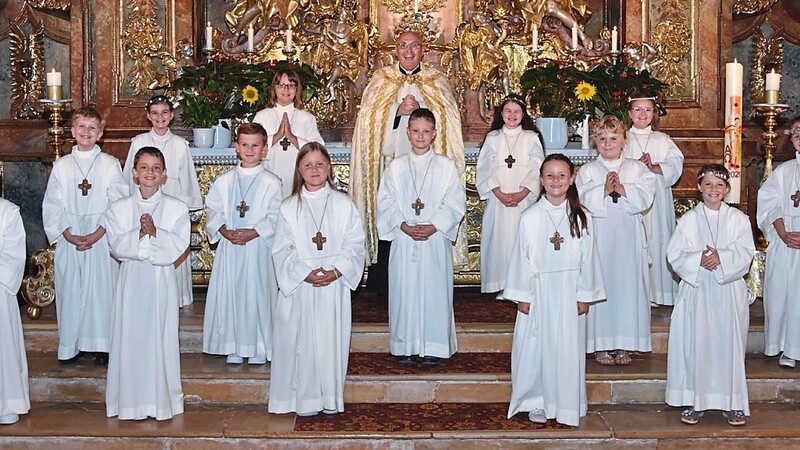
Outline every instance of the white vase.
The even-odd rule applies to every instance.
[[[229,148],[231,144],[231,131],[232,127],[231,123],[231,119],[219,119],[218,124],[211,128],[215,129],[213,143],[213,148]]]
[[[214,144],[214,128],[193,128],[193,146],[197,148],[211,148]]]
[[[545,117],[536,119],[536,124],[543,137],[545,145],[545,149],[562,149],[567,145],[568,139],[568,133],[566,119],[564,118],[552,118]]]

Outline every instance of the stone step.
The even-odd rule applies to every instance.
[[[510,355],[505,353],[475,354],[459,353],[435,369],[422,366],[407,368],[400,366],[392,356],[373,353],[355,353],[351,356],[344,401],[351,403],[480,403],[507,401],[510,397]],[[200,354],[184,354],[181,359],[183,388],[188,403],[242,403],[265,404],[268,391],[269,366],[227,365],[224,358]],[[592,361],[587,361],[587,395],[590,404],[608,404],[663,403],[666,380],[666,356],[662,354],[634,354],[631,366],[600,366]],[[37,354],[28,357],[32,402],[104,402],[105,368],[97,366],[88,358],[71,365],[59,365],[54,354]],[[758,355],[748,355],[747,364],[748,385],[751,402],[800,403],[800,371],[778,367],[777,358],[768,358]]]
[[[406,449],[499,448],[516,450],[535,448],[579,448],[591,445],[593,449],[667,449],[750,448],[782,450],[800,448],[800,412],[795,405],[753,404],[746,426],[732,427],[726,424],[719,413],[709,412],[696,426],[687,426],[679,421],[680,409],[659,405],[593,405],[578,428],[559,426],[552,421],[544,425],[533,424],[520,414],[508,420],[504,415],[505,403],[475,407],[461,404],[394,404],[375,410],[374,405],[348,404],[343,414],[299,419],[293,414],[276,415],[267,413],[263,405],[220,404],[212,406],[188,405],[185,413],[167,421],[122,421],[105,417],[104,405],[97,403],[34,403],[30,413],[23,416],[16,425],[0,426],[0,448],[28,449],[55,448],[62,450],[115,450],[123,447],[146,450],[165,449],[336,448],[353,449],[376,448]],[[459,412],[457,416],[444,416],[451,411]],[[382,420],[371,420],[379,414]]]

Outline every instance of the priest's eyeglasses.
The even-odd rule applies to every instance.
[[[654,109],[653,108],[645,107],[635,107],[631,109],[633,110],[631,111],[638,113],[643,113],[641,112],[650,113],[654,111]]]
[[[405,42],[401,42],[397,44],[397,47],[401,49],[401,50],[405,50],[410,48],[414,50],[420,49],[421,45],[419,42],[410,42],[412,43]]]
[[[296,88],[297,87],[295,83],[279,83],[275,85],[277,87],[275,88],[282,89],[291,90]]]

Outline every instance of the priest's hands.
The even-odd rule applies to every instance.
[[[307,276],[304,281],[308,282],[310,284],[315,287],[321,287],[326,286],[338,279],[340,275],[335,268],[331,270],[326,270],[320,267],[312,270]]]
[[[617,172],[612,171],[607,173],[607,174],[604,192],[604,196],[609,196],[612,192],[616,192],[620,197],[626,197],[625,189],[619,178],[619,176]]]
[[[710,271],[714,271],[720,264],[720,260],[719,255],[716,249],[708,245],[707,245],[701,257],[700,266]]]
[[[403,222],[400,227],[401,231],[402,231],[414,240],[419,241],[426,241],[430,236],[434,234],[437,230],[435,226],[430,224],[422,225],[414,225],[416,226],[409,225],[405,222]]]
[[[244,245],[251,241],[259,236],[258,232],[254,229],[250,228],[231,230],[227,229],[226,225],[222,225],[219,230],[221,235],[235,245]]]
[[[663,174],[663,170],[661,168],[660,164],[653,164],[651,156],[649,153],[644,153],[639,159],[640,162],[644,163],[651,172],[658,174]]]
[[[420,107],[419,103],[413,95],[407,94],[403,99],[398,107],[396,112],[396,116],[408,115],[412,112]]]
[[[140,218],[140,228],[139,239],[143,238],[145,235],[149,235],[155,238],[157,233],[155,224],[151,215],[145,212]]]
[[[527,188],[523,188],[521,191],[512,193],[506,193],[502,191],[497,187],[492,190],[492,192],[504,206],[509,207],[515,207],[519,205],[527,196],[531,191]]]

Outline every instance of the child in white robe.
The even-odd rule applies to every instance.
[[[491,128],[484,141],[478,158],[476,172],[476,187],[481,200],[487,200],[482,220],[480,277],[481,281],[481,292],[492,293],[504,290],[506,282],[507,269],[521,212],[536,201],[540,192],[539,171],[544,154],[540,136],[522,101],[513,97],[507,99],[498,107]]]
[[[98,364],[107,364],[108,358],[113,288],[116,278],[117,264],[110,255],[102,219],[110,204],[125,195],[127,191],[118,159],[102,152],[97,142],[102,135],[102,118],[95,108],[79,108],[73,115],[72,135],[76,141],[71,153],[55,161],[47,184],[42,207],[44,229],[50,243],[56,243],[54,267],[59,344],[58,359],[63,363],[74,362],[80,352],[98,352],[95,359]]]
[[[293,193],[281,204],[273,246],[273,258],[280,290],[273,314],[274,339],[269,389],[268,410],[272,413],[296,412],[300,416],[311,416],[319,413],[334,414],[344,411],[344,389],[350,346],[351,324],[351,291],[356,289],[362,277],[366,259],[364,229],[360,214],[350,198],[334,188],[330,158],[325,147],[317,143],[307,143],[298,154]]]
[[[123,171],[123,176],[129,186],[129,195],[134,195],[138,188],[133,179],[132,173],[134,157],[139,149],[145,146],[151,146],[159,149],[164,155],[170,176],[166,182],[161,188],[162,192],[182,200],[187,206],[190,211],[195,211],[203,208],[201,193],[193,161],[190,152],[188,142],[183,138],[172,133],[169,127],[174,117],[174,110],[172,102],[166,96],[160,95],[151,98],[145,105],[148,121],[153,125],[149,132],[137,135],[131,140],[131,144]],[[181,307],[189,305],[193,302],[191,264],[191,258],[186,258],[176,270],[179,292],[178,300]]]
[[[780,164],[758,191],[757,212],[757,221],[769,244],[766,254],[766,265],[763,298],[765,321],[765,348],[764,353],[768,356],[780,355],[778,362],[783,367],[794,368],[800,356],[800,298],[798,294],[799,286],[797,280],[800,273],[800,116],[792,121],[791,128],[787,131],[795,151],[795,159]]]
[[[188,253],[190,222],[186,205],[181,200],[162,193],[159,189],[167,177],[164,155],[156,147],[143,147],[137,151],[132,172],[139,185],[137,192],[112,204],[105,217],[105,221],[112,253],[122,264],[116,289],[112,321],[112,333],[106,392],[106,413],[108,417],[118,416],[120,420],[141,420],[151,417],[164,421],[183,412],[183,397],[180,374],[180,367],[178,303],[173,300],[179,295],[174,269]]]
[[[457,350],[456,334],[453,307],[453,244],[466,209],[466,196],[455,165],[450,159],[431,151],[431,144],[436,134],[436,120],[431,110],[420,108],[411,113],[406,131],[413,151],[393,160],[382,175],[377,197],[377,231],[380,239],[392,241],[389,259],[389,344],[391,355],[399,356],[400,365],[414,365],[418,354],[424,365],[438,365],[441,359],[451,357]]]
[[[304,108],[302,97],[303,90],[300,79],[296,71],[288,68],[276,70],[269,89],[268,107],[258,112],[252,121],[261,124],[267,131],[267,144],[269,151],[264,162],[265,167],[281,179],[284,197],[288,197],[292,192],[296,160],[299,149],[309,142],[316,142],[324,146],[323,139],[318,129],[316,118]]]
[[[0,197],[0,425],[17,423],[20,414],[26,414],[30,409],[30,403],[27,360],[19,307],[16,295],[20,287],[25,267],[26,253],[26,236],[18,206]]]
[[[275,175],[263,168],[261,162],[266,152],[267,133],[258,123],[243,123],[237,131],[236,151],[241,161],[239,165],[219,176],[211,187],[206,198],[206,232],[210,243],[219,242],[209,284],[203,325],[203,349],[205,353],[227,355],[227,364],[241,364],[246,357],[251,365],[264,364],[271,359],[272,341],[272,311],[278,289],[271,254],[278,210],[283,198],[280,181]]]
[[[551,154],[545,158],[540,170],[540,178],[544,193],[541,199],[522,213],[516,241],[510,261],[505,297],[517,303],[518,310],[512,350],[512,392],[508,415],[509,419],[520,411],[528,411],[529,419],[536,423],[546,423],[548,419],[555,419],[560,423],[576,427],[587,411],[585,380],[586,315],[592,303],[605,298],[600,262],[590,227],[591,218],[580,204],[577,190],[574,185],[574,164],[562,154]]]
[[[721,164],[710,164],[702,167],[698,177],[698,186],[704,202],[681,217],[668,247],[668,260],[681,279],[679,290],[671,318],[668,348],[666,403],[672,406],[689,406],[681,415],[681,420],[688,424],[696,424],[707,409],[721,410],[729,425],[743,425],[750,413],[745,368],[745,357],[749,323],[749,301],[747,289],[743,276],[748,272],[755,250],[750,222],[748,216],[723,202],[723,198],[730,189],[727,170]]]
[[[637,159],[645,164],[650,171],[656,175],[657,186],[652,207],[643,214],[651,262],[649,270],[651,284],[652,304],[672,306],[678,289],[677,278],[667,264],[666,249],[676,224],[672,191],[672,187],[682,175],[684,155],[667,134],[657,131],[659,119],[655,99],[651,97],[629,99],[629,110],[631,126],[627,133],[626,146],[623,152],[623,157]]]
[[[581,202],[591,212],[594,235],[603,268],[603,278],[608,300],[594,304],[587,315],[587,353],[595,352],[595,361],[602,365],[628,365],[631,361],[628,351],[651,351],[650,306],[647,243],[642,214],[651,207],[656,189],[656,175],[642,162],[621,157],[625,139],[625,126],[614,116],[605,116],[596,123],[592,131],[593,141],[599,152],[597,159],[581,167],[576,180]],[[609,352],[616,350],[614,356]]]

